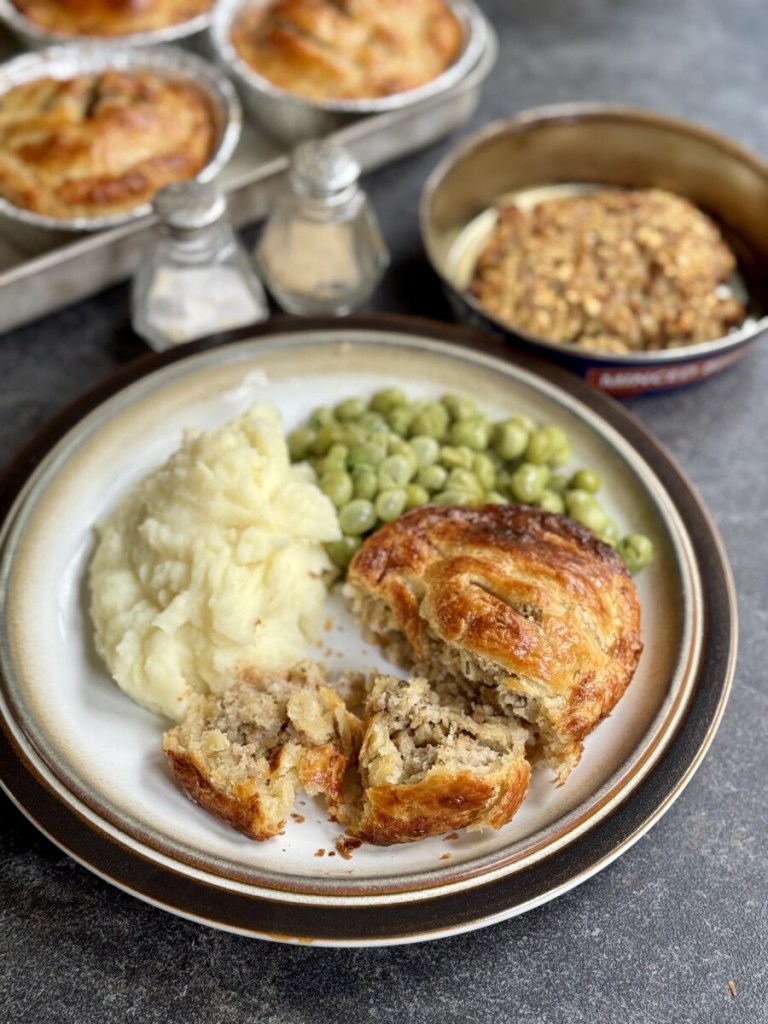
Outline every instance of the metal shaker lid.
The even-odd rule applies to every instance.
[[[192,231],[206,227],[221,219],[226,210],[226,201],[212,182],[202,182],[194,180],[171,183],[158,191],[153,200],[153,209],[162,223],[172,229],[180,231]]]
[[[290,179],[292,187],[301,194],[321,199],[335,196],[353,187],[358,181],[361,171],[360,165],[345,149],[329,140],[319,140],[302,143],[294,150],[291,162]]]

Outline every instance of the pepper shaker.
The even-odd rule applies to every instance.
[[[359,186],[360,167],[349,153],[329,140],[304,142],[293,152],[287,185],[267,220],[255,252],[255,260],[265,284],[281,307],[288,312],[302,315],[323,314],[344,315],[366,302],[377,286],[389,262],[389,254],[372,207],[365,193]]]
[[[268,314],[268,305],[262,284],[245,250],[237,238],[228,219],[225,200],[213,184],[194,181],[172,183],[159,191],[154,199],[153,208],[159,220],[155,246],[134,277],[131,300],[133,327],[152,347],[159,351],[205,336],[264,320]]]

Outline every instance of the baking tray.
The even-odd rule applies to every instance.
[[[61,242],[37,251],[19,248],[18,243],[0,234],[0,332],[6,332],[87,297],[130,277],[137,267],[155,224],[155,216],[149,216],[119,227]],[[490,24],[486,23],[486,46],[477,64],[453,88],[406,109],[365,117],[328,136],[346,147],[359,162],[364,174],[441,140],[467,122],[477,109],[483,84],[498,58],[498,41]],[[266,136],[246,119],[236,152],[218,180],[229,198],[230,217],[237,228],[263,219],[289,168],[290,150]],[[7,31],[0,29],[0,61],[19,53],[18,45]]]

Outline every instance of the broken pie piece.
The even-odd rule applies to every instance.
[[[357,750],[361,728],[359,720],[347,710],[342,698],[326,686],[323,672],[313,662],[303,662],[286,671],[257,673],[234,684],[222,693],[195,698],[182,722],[164,734],[163,748],[175,780],[193,801],[253,840],[265,840],[278,834],[283,829],[298,792],[324,796],[333,820],[345,821],[343,785],[346,771]]]
[[[501,716],[476,720],[457,705],[443,702],[424,677],[406,680],[381,675],[374,680],[368,700],[365,730],[359,756],[361,793],[351,814],[350,835],[377,845],[404,843],[464,828],[478,830],[487,827],[499,828],[510,820],[526,795],[531,771],[525,756],[526,730],[514,719]]]

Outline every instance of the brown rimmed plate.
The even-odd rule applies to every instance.
[[[526,911],[579,884],[617,858],[663,814],[696,770],[716,730],[730,689],[736,649],[736,609],[730,570],[715,528],[690,484],[653,438],[626,411],[564,371],[512,356],[480,335],[425,321],[377,317],[335,321],[284,321],[136,362],[60,416],[10,470],[2,492],[0,669],[0,782],[14,801],[47,836],[91,871],[148,902],[195,921],[255,937],[331,945],[376,945],[424,940],[481,927]],[[363,846],[346,859],[334,849],[341,832],[310,799],[299,804],[283,835],[265,844],[251,843],[188,802],[169,780],[159,750],[164,722],[134,705],[111,683],[92,650],[84,580],[96,522],[136,480],[176,448],[183,427],[211,427],[230,420],[254,401],[275,402],[289,430],[314,406],[397,382],[415,397],[458,391],[473,394],[493,417],[520,411],[563,425],[572,437],[575,464],[591,464],[604,475],[605,503],[622,528],[647,532],[656,544],[656,561],[637,578],[643,610],[644,653],[637,676],[616,711],[589,739],[582,762],[562,788],[554,787],[545,770],[536,770],[524,808],[503,830],[384,849]],[[329,597],[328,626],[314,655],[336,670],[384,664],[346,617],[338,595]]]

